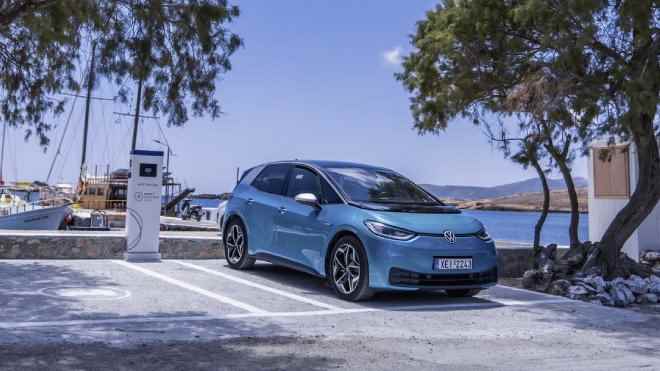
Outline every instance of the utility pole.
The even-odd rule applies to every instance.
[[[80,173],[80,179],[82,179],[85,168],[86,162],[87,140],[88,138],[89,120],[91,101],[91,93],[93,89],[93,85],[95,78],[94,70],[95,66],[95,58],[96,42],[92,42],[92,53],[90,65],[90,69],[88,75],[87,91],[85,113],[84,127],[83,140],[82,153]]]
[[[138,127],[140,115],[141,94],[142,92],[143,80],[141,77],[138,82],[137,98],[136,102],[134,122],[131,151],[134,151],[136,147],[137,136],[138,132]]]

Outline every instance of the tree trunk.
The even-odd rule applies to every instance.
[[[543,205],[541,213],[537,222],[535,226],[534,233],[534,249],[536,250],[540,249],[540,242],[542,229],[547,217],[549,211],[550,201],[550,193],[548,184],[546,176],[536,157],[536,153],[530,153],[529,155],[531,164],[537,172],[542,185],[543,191]]]
[[[647,114],[640,114],[640,122],[631,125],[631,132],[637,152],[638,181],[635,189],[629,201],[619,212],[608,227],[601,240],[601,256],[605,264],[606,276],[611,278],[623,274],[620,258],[620,251],[625,243],[639,226],[654,209],[660,198],[660,155],[658,145],[653,128],[653,118]]]
[[[566,157],[562,154],[568,151],[559,152],[553,145],[546,144],[546,148],[557,164],[561,173],[567,188],[570,203],[571,211],[569,230],[570,247],[573,248],[579,245],[580,243],[578,231],[579,225],[579,206],[578,197],[570,168],[568,166]],[[566,146],[570,145],[570,143],[567,139]]]

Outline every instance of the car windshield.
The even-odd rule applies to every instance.
[[[415,204],[440,204],[411,181],[396,173],[383,169],[376,169],[353,167],[335,167],[333,168],[325,168],[327,173],[344,192],[349,199],[355,202],[386,203]]]

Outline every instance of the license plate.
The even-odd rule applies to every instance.
[[[472,258],[435,258],[435,270],[468,270],[472,269]]]

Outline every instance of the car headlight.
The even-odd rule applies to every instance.
[[[483,229],[476,233],[476,237],[482,240],[483,241],[491,241],[492,239],[485,229]]]
[[[404,241],[409,240],[415,237],[415,233],[407,230],[395,227],[382,223],[374,221],[365,221],[365,225],[368,227],[371,232],[381,237]]]

